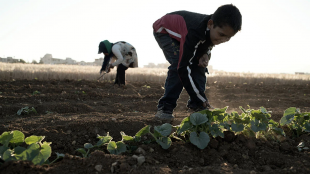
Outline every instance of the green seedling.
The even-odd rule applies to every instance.
[[[54,112],[49,111],[45,111],[46,114],[52,114]]]
[[[282,126],[286,125],[293,131],[295,136],[298,137],[304,132],[310,132],[310,112],[306,112],[302,113],[301,114],[300,109],[294,107],[290,107],[284,111],[284,114],[280,121],[280,125]]]
[[[48,164],[50,165],[57,161],[58,159],[63,158],[64,158],[64,156],[66,155],[62,154],[56,152],[56,156],[57,155],[56,159],[49,163]]]
[[[29,108],[27,105],[26,107],[24,107],[20,109],[17,111],[17,115],[28,115],[32,113],[37,113],[37,112],[34,107]]]
[[[136,136],[129,136],[124,133],[125,132],[120,132],[120,133],[122,136],[122,141],[131,141],[140,142],[141,140],[141,138],[142,136],[147,134],[150,133],[150,126],[148,125],[144,127],[138,131],[135,135]]]
[[[51,151],[50,142],[42,142],[45,137],[43,136],[37,136],[33,135],[29,137],[25,138],[24,134],[22,132],[15,130],[16,131],[8,132],[3,132],[1,136],[0,137],[0,142],[3,146],[0,146],[0,156],[2,160],[7,161],[11,161],[24,160],[31,161],[33,164],[38,165],[36,164],[41,165],[45,163],[51,155]],[[26,142],[27,148],[18,146],[22,144]]]
[[[166,123],[160,126],[155,126],[154,129],[154,133],[151,133],[149,129],[148,130],[149,133],[155,140],[163,149],[167,149],[171,146],[172,142],[169,136],[172,130],[172,125],[168,123]]]
[[[126,152],[127,148],[126,150],[126,146],[124,142],[120,141],[116,142],[114,141],[110,141],[110,142],[107,147],[107,150],[112,154],[116,154],[116,155],[120,154],[124,152]]]
[[[198,147],[198,148],[203,149],[207,146],[210,140],[210,138],[208,134],[211,124],[208,123],[208,119],[209,120],[206,114],[198,113],[193,113],[188,117],[182,120],[182,121],[179,127],[178,125],[177,132],[176,130],[177,135],[183,135],[185,138],[185,135],[188,135],[189,137],[190,142]]]
[[[36,95],[41,93],[40,92],[36,90],[36,91],[33,92],[32,95]]]
[[[241,107],[240,108],[242,112],[240,116],[237,112],[233,112],[230,114],[226,113],[227,107],[220,109],[214,109],[213,111],[205,110],[192,114],[188,117],[183,119],[183,120],[179,126],[177,126],[176,134],[185,137],[183,138],[189,137],[189,141],[200,149],[204,149],[208,144],[210,140],[210,136],[215,137],[219,136],[224,138],[224,131],[231,131],[237,134],[243,133],[245,135],[253,137],[264,136],[276,136],[273,134],[281,134],[285,136],[284,131],[280,128],[278,123],[272,120],[270,113],[272,113],[261,106],[259,110],[249,109],[245,109]]]
[[[90,154],[91,149],[96,148],[98,148],[104,145],[108,145],[111,141],[113,138],[109,135],[109,131],[107,134],[107,136],[103,136],[97,135],[97,137],[99,140],[95,145],[89,144],[91,143],[86,143],[84,144],[84,148],[78,148],[76,151],[80,152],[82,155],[82,157],[89,157],[89,152]]]
[[[264,107],[261,107],[257,110],[252,109],[248,105],[248,109],[240,108],[243,113],[239,114],[236,112],[226,113],[227,107],[221,108],[217,108],[213,110],[205,110],[191,114],[190,116],[183,119],[180,125],[176,126],[166,123],[159,126],[155,126],[153,134],[150,130],[151,126],[148,125],[137,132],[135,136],[126,135],[124,132],[120,132],[123,140],[116,142],[111,140],[113,139],[109,135],[105,136],[98,136],[99,140],[97,144],[94,147],[99,147],[103,145],[107,145],[107,150],[112,154],[119,154],[125,152],[127,148],[130,153],[137,146],[130,146],[125,144],[126,141],[140,142],[143,135],[150,134],[159,145],[164,149],[168,149],[172,143],[171,139],[174,139],[192,143],[200,149],[203,149],[207,147],[211,136],[215,138],[219,136],[224,138],[224,131],[230,131],[236,134],[242,134],[246,136],[267,139],[281,140],[281,136],[285,136],[285,134],[279,123],[271,119],[271,111],[267,111]],[[300,126],[302,131],[306,132],[310,132],[309,113],[301,113],[297,110],[291,109],[285,111],[284,119],[283,117],[280,121],[281,125],[289,124],[294,121],[294,117]],[[88,153],[85,149],[79,151],[86,157]],[[172,132],[172,128],[176,128],[176,132]],[[305,151],[308,147],[299,147],[304,149]],[[91,145],[87,150],[93,148]],[[148,143],[150,143],[149,139]]]
[[[89,155],[90,150],[96,146],[93,146],[93,145],[89,143],[85,143],[84,146],[84,148],[80,148],[75,151],[77,151],[83,154],[81,155],[84,157],[88,157]],[[86,151],[87,149],[87,153]]]
[[[149,86],[147,85],[143,85],[145,86],[141,86],[148,89],[152,87]]]

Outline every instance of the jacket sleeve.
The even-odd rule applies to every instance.
[[[102,66],[101,71],[105,71],[107,66],[109,63],[113,54],[109,54],[109,55],[104,57],[104,60]]]
[[[114,63],[111,64],[114,66],[118,66],[121,62],[122,64],[123,59],[124,59],[122,54],[120,50],[120,46],[117,44],[112,47],[112,51],[114,55],[117,59]]]
[[[197,78],[192,75],[192,71],[196,71],[196,68],[200,68],[196,65],[197,63],[194,64],[194,59],[198,46],[202,43],[199,38],[193,31],[189,31],[186,37],[186,39],[183,45],[183,53],[181,57],[180,58],[178,66],[178,73],[184,87],[188,93],[191,99],[192,100],[201,103],[206,102],[207,100],[203,89],[198,88],[199,84]]]

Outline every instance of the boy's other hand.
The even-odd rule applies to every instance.
[[[213,108],[209,103],[208,101],[207,101],[203,103],[203,107],[206,108]]]
[[[199,59],[199,63],[198,66],[203,67],[207,67],[209,62],[209,56],[206,54],[205,54]]]

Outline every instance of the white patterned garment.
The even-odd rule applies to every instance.
[[[113,55],[114,53],[113,59],[116,61],[111,65],[116,66],[122,63],[124,66],[129,67],[130,64],[133,63],[133,66],[131,67],[138,67],[138,60],[136,51],[134,47],[130,44],[126,42],[120,41],[122,42],[118,42],[113,45],[112,49]]]

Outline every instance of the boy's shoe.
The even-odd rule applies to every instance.
[[[171,114],[173,113],[165,112],[162,110],[158,110],[156,114],[155,113],[155,117],[163,120],[170,120],[174,119],[174,116]]]

